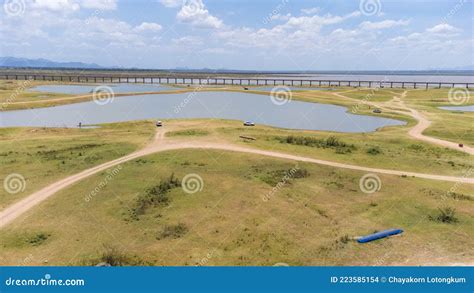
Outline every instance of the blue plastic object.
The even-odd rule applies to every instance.
[[[379,232],[365,236],[362,237],[357,240],[360,243],[366,243],[375,240],[391,236],[403,233],[403,230],[401,229],[390,229],[388,230],[387,230]]]

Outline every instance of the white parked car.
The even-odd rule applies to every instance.
[[[162,121],[157,121],[156,124],[157,127],[162,127],[163,125]]]
[[[255,126],[255,123],[250,121],[247,121],[242,124],[245,126]]]

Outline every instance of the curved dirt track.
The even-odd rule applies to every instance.
[[[414,109],[407,107],[402,99],[406,97],[407,91],[404,91],[400,97],[395,96],[391,101],[383,103],[378,103],[367,101],[362,101],[357,99],[351,98],[340,93],[333,93],[333,95],[355,101],[359,103],[363,102],[365,104],[382,109],[404,115],[408,115],[415,119],[418,123],[413,127],[409,130],[408,134],[415,139],[431,143],[440,146],[453,149],[459,151],[474,155],[474,148],[467,146],[462,147],[464,148],[459,147],[458,143],[456,143],[424,135],[423,132],[431,125],[431,121],[424,117],[421,113]],[[401,110],[396,110],[387,108],[387,106],[399,108]]]
[[[474,184],[474,178],[448,176],[384,169],[365,167],[311,158],[276,152],[249,148],[225,143],[208,142],[204,141],[185,142],[175,141],[170,141],[164,137],[165,131],[161,128],[157,133],[152,143],[140,150],[123,157],[102,164],[83,171],[56,182],[38,191],[0,211],[0,228],[4,227],[22,215],[35,206],[61,190],[83,179],[112,167],[143,156],[155,153],[169,150],[188,149],[211,149],[256,154],[272,157],[318,164],[339,168],[399,176],[404,175],[427,179],[460,183]]]

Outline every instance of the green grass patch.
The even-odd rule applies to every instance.
[[[157,237],[158,241],[159,240],[166,238],[170,238],[175,239],[180,238],[185,235],[188,231],[188,227],[184,224],[180,223],[176,225],[166,225],[162,231],[161,231]]]
[[[454,208],[450,207],[441,207],[443,208],[438,208],[438,214],[434,216],[429,216],[430,219],[437,222],[451,224],[451,223],[455,223],[459,221],[457,217],[456,216],[456,211]]]
[[[293,167],[294,168],[265,171],[258,168],[253,169],[255,173],[255,177],[262,181],[271,186],[275,186],[280,183],[287,183],[291,184],[291,180],[295,179],[299,179],[309,177],[310,175],[309,171],[303,168]]]
[[[322,148],[328,148],[335,149],[337,153],[350,153],[356,149],[355,145],[346,143],[342,141],[338,138],[334,136],[331,136],[325,139],[318,138],[306,136],[299,136],[289,135],[285,137],[276,137],[275,139],[282,143],[296,145],[313,147]]]
[[[376,146],[375,147],[371,147],[366,150],[367,154],[372,155],[377,155],[382,153],[381,149],[379,148],[381,147]]]
[[[172,131],[165,134],[170,137],[183,136],[205,136],[210,134],[210,132],[205,130],[195,129],[188,129],[190,130],[186,130]]]
[[[149,208],[153,207],[162,206],[168,206],[171,200],[167,193],[174,188],[181,187],[181,181],[173,175],[175,174],[173,172],[168,179],[162,180],[159,184],[147,189],[144,194],[140,195],[136,200],[129,212],[130,212],[130,218],[134,220],[139,220],[139,216],[144,215]]]
[[[114,246],[108,245],[104,245],[103,251],[99,257],[86,261],[83,265],[98,266],[138,266],[151,265],[151,263],[148,263],[135,255],[131,255],[127,254]]]

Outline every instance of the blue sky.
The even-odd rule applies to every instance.
[[[31,58],[44,58],[56,61],[78,61],[110,66],[153,68],[221,68],[267,70],[388,70],[450,68],[474,65],[473,0],[434,1],[344,0],[321,1],[273,0],[152,0],[148,1],[112,0],[4,0],[0,14],[0,55]]]

